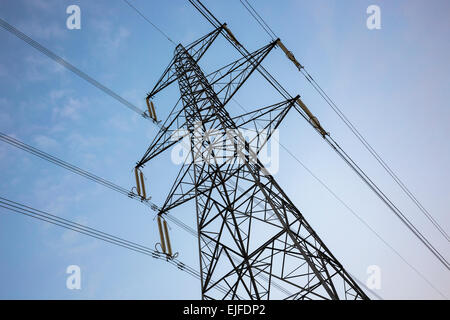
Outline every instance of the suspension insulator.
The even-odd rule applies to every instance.
[[[149,116],[152,117],[152,113],[149,99],[151,98],[149,97],[147,97],[146,100],[146,102],[148,110]]]
[[[164,238],[164,234],[162,228],[161,219],[159,215],[158,214],[157,220],[159,232],[161,244],[162,249],[163,253],[166,253],[166,248]]]
[[[157,118],[154,105],[152,101],[150,101],[151,111],[152,109],[153,117],[152,117],[156,122],[157,120]]]
[[[292,52],[288,50],[280,40],[279,38],[277,41],[277,45],[281,48],[288,58],[290,60],[294,63],[294,64],[299,70],[303,68],[303,67],[296,59]]]
[[[145,185],[144,181],[144,177],[142,171],[140,171],[141,188],[142,190],[142,196],[145,200],[147,198],[146,195]]]
[[[150,97],[147,97],[146,100],[146,102],[148,110],[149,115],[153,120],[157,121],[157,118],[155,108],[153,102],[154,101],[150,101]]]
[[[241,45],[234,35],[231,31],[227,26],[228,25],[224,24],[223,27],[226,32],[234,43],[239,46]]]
[[[138,168],[136,167],[134,171],[135,171],[136,186],[137,192],[138,195],[141,196],[141,192],[139,178]]]
[[[319,121],[312,113],[309,109],[303,102],[299,97],[296,101],[298,105],[299,105],[309,118],[310,123],[314,126],[313,127],[317,129],[324,138],[328,133],[324,130]]]
[[[172,256],[172,250],[170,240],[167,224],[165,220],[163,220],[163,224],[165,235],[167,245],[168,253],[169,256]]]

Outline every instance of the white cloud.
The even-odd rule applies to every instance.
[[[119,116],[113,116],[106,121],[106,125],[109,127],[117,129],[124,132],[129,131],[132,127],[129,120]]]
[[[64,97],[70,93],[72,91],[68,90],[60,89],[62,90],[51,90],[49,94],[51,100],[54,102]]]
[[[40,21],[36,19],[28,19],[28,20],[19,24],[18,29],[24,33],[32,38],[48,40],[55,39],[60,39],[64,37],[67,30],[64,21],[59,24],[47,20],[45,21]]]
[[[69,98],[61,107],[57,107],[53,108],[53,115],[54,119],[61,119],[78,120],[80,117],[81,110],[85,107],[86,103],[86,101],[82,101],[78,99],[74,98]]]
[[[81,191],[73,192],[73,175],[69,173],[65,174],[65,175],[57,177],[54,175],[47,175],[44,177],[32,180],[32,194],[34,199],[38,199],[42,204],[36,204],[44,209],[43,210],[57,215],[66,213],[76,204],[81,202],[84,198],[84,193]]]
[[[116,27],[110,21],[106,20],[100,20],[93,22],[93,25],[98,32],[98,37],[102,40],[97,42],[100,47],[100,52],[109,54],[114,53],[114,51],[120,48],[129,37],[131,33],[128,29],[122,26]]]
[[[26,69],[25,74],[26,80],[33,82],[38,81],[42,81],[54,76],[56,74],[64,72],[64,68],[46,57],[42,56],[37,53],[36,54],[30,55],[25,58],[26,65]]]
[[[34,0],[28,3],[35,8],[46,11],[51,11],[51,9],[54,9],[56,2],[57,1],[43,0]]]
[[[59,146],[58,142],[52,138],[48,137],[44,135],[39,135],[33,138],[34,142],[37,144],[38,148],[42,148],[47,150],[49,149],[53,149]]]
[[[112,46],[112,47],[116,49],[120,47],[123,42],[129,37],[130,33],[127,28],[121,27],[120,27],[118,31],[119,32],[116,32],[110,42]]]
[[[101,138],[93,136],[84,136],[79,133],[73,133],[68,136],[68,142],[72,149],[78,150],[82,149],[86,150],[87,149],[91,149],[92,150],[98,147],[101,147],[105,142],[103,138]]]

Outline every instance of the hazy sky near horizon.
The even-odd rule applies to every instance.
[[[423,204],[449,233],[450,179],[449,121],[450,81],[449,2],[409,0],[287,1],[249,0],[265,20]],[[134,186],[133,166],[142,157],[157,129],[113,99],[4,30],[0,28],[0,131],[127,188]],[[280,128],[280,141],[432,284],[434,289],[326,190],[284,150],[280,149],[280,169],[275,178],[325,243],[349,272],[365,283],[370,264],[381,268],[381,289],[375,292],[386,299],[441,299],[450,297],[450,274],[366,187],[307,124],[296,114],[290,113]],[[0,208],[0,299],[200,299],[200,284],[197,280],[166,263],[17,214]],[[0,2],[0,17],[144,110],[145,97],[172,58],[174,46],[140,17],[123,0],[95,1],[20,0]],[[150,247],[159,241],[153,213],[139,203],[1,142],[0,147],[0,196],[61,216]],[[390,196],[446,257],[450,259],[449,243],[436,231],[362,147],[338,118],[285,57],[278,48],[263,63],[292,95],[299,94],[327,130]],[[162,1],[132,0],[133,4],[176,42],[187,44],[213,29],[186,0]],[[205,5],[222,21],[226,22],[238,39],[251,51],[271,41],[238,1],[204,0]],[[165,156],[150,163],[145,170],[148,192],[157,204],[161,204],[168,193],[176,166]],[[281,97],[268,86],[262,88],[256,74],[235,98],[248,109],[281,101]],[[183,230],[171,225],[173,246],[182,261],[198,268],[197,241]],[[213,48],[201,67],[210,70],[233,59],[228,52]],[[81,30],[67,30],[66,7],[75,3],[81,7]],[[68,290],[66,268],[70,265],[79,265],[82,273],[82,290]],[[176,99],[176,89],[158,95],[155,101],[158,114],[163,117]],[[381,7],[381,30],[368,30],[366,8],[373,3]],[[195,227],[195,212],[191,203],[171,212],[187,224]]]

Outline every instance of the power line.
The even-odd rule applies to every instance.
[[[113,186],[109,185],[109,186],[104,184],[104,183],[105,182],[98,179],[97,178],[97,182],[103,184],[108,187],[112,188],[114,189],[115,187],[117,192],[118,191],[131,197],[135,196],[137,196],[132,193],[128,191],[125,189],[119,190],[121,189],[117,189],[117,186]],[[152,207],[155,211],[155,205],[153,204],[151,204]],[[35,154],[42,157],[42,154]],[[55,60],[54,58],[54,60],[58,62],[58,60]],[[68,170],[74,170],[72,169],[74,168],[70,169]],[[77,172],[80,174],[80,171]],[[88,176],[85,177],[89,178]],[[252,9],[254,10],[253,7]],[[60,163],[59,165],[61,165]]]
[[[139,201],[141,200],[139,196],[126,190],[126,189],[76,166],[66,162],[38,149],[24,143],[0,132],[0,140],[20,149],[52,163],[88,179],[129,197]],[[174,216],[169,213],[166,213],[166,218],[170,221],[196,238],[199,236],[196,231]],[[141,201],[146,205],[156,212],[160,209],[157,205],[147,200],[145,201]],[[272,285],[281,291],[290,294],[289,292],[280,285],[272,280]],[[266,282],[268,281],[261,273],[260,277]]]
[[[332,138],[329,137],[329,134],[324,134],[323,137],[330,145],[333,149],[370,188],[388,207],[400,220],[425,246],[446,268],[450,270],[450,265],[444,257],[420,232],[392,202],[378,187],[373,181],[367,179],[368,177],[363,170],[358,167],[353,165],[354,161],[346,154],[341,151],[343,151]],[[283,97],[287,99],[292,97],[270,73],[261,65],[257,69],[263,76]],[[188,0],[213,26],[217,27],[221,25],[218,19],[202,4],[200,0]],[[224,32],[223,34],[230,43],[232,45],[244,56],[249,54],[247,50],[241,44],[237,44]],[[322,134],[313,124],[304,113],[305,112],[301,110],[294,105],[295,108],[312,127],[322,135]]]
[[[122,194],[139,201],[150,207],[154,211],[158,212],[160,209],[157,205],[148,200],[143,201],[139,196],[118,185],[80,168],[55,157],[45,152],[24,143],[0,132],[0,140],[40,158],[86,178],[90,180]],[[197,232],[177,218],[166,212],[166,217],[176,225],[189,233],[195,237],[198,237]],[[272,284],[279,289],[283,291],[281,286],[273,282]]]
[[[43,151],[33,147],[0,132],[0,140],[13,146],[70,171],[122,194],[139,201],[150,207],[154,211],[158,212],[160,208],[155,204],[150,201],[141,201],[139,196],[118,185],[67,162],[57,158]],[[445,298],[443,294],[422,274],[413,266],[397,251],[386,241],[366,222],[355,212],[340,198],[321,180],[293,154],[285,146],[280,143],[281,146],[310,174],[321,184],[359,220],[387,246],[409,266],[424,280],[441,295]],[[166,218],[182,229],[189,233],[195,237],[199,237],[196,231],[174,216],[169,213],[166,213]],[[235,100],[234,101],[245,111],[244,107]]]
[[[344,160],[370,188],[388,207],[400,220],[425,246],[447,269],[450,269],[449,264],[442,254],[425,238],[392,202],[368,177],[355,163],[347,154],[343,153],[343,151],[335,141],[329,137],[329,133],[322,136],[330,145],[337,154],[344,159]],[[216,28],[221,25],[220,21],[202,4],[200,0],[189,0],[190,3]],[[270,84],[285,98],[290,97],[292,100],[291,96],[271,74],[261,65],[257,69]],[[240,44],[236,44],[224,31],[223,33],[224,37],[244,56],[248,55],[248,51]],[[296,109],[310,125],[318,131],[302,110],[296,108]]]
[[[19,203],[2,197],[0,197],[0,207],[31,217],[80,233],[84,234],[97,239],[119,246],[126,248],[130,250],[148,255],[158,259],[165,259],[164,254],[152,249],[110,234],[83,225],[48,213]],[[174,258],[174,262],[178,261]]]
[[[161,34],[169,41],[174,45],[176,46],[176,43],[163,31],[156,25],[151,21],[138,9],[134,6],[127,0],[122,0],[135,11],[154,28]]]
[[[52,59],[59,63],[61,62],[59,62],[53,58],[51,56]],[[124,0],[125,1],[131,6],[128,1]],[[75,71],[71,70],[72,71],[75,73],[77,73]],[[27,40],[21,39],[25,41]],[[6,29],[3,25],[1,26],[4,27]],[[31,45],[33,44],[28,43]],[[12,32],[9,30],[8,30],[8,31]],[[88,81],[90,82],[91,81],[87,80]],[[102,90],[104,91],[103,88]],[[1,21],[3,21],[2,19]],[[139,13],[139,12],[138,11],[138,13]],[[17,30],[17,29],[16,28],[16,30]],[[19,30],[19,32],[20,32],[20,31]],[[169,40],[170,40],[170,39],[169,38]],[[39,49],[38,48],[38,50],[39,50]],[[70,68],[69,67],[69,69],[70,69]],[[95,81],[95,80],[94,79],[94,81]],[[93,82],[91,82],[91,83],[92,83]],[[95,84],[94,83],[94,85],[95,85]],[[101,89],[101,88],[100,87],[100,89]],[[107,89],[107,88],[106,87],[106,89]],[[109,89],[108,88],[108,90],[109,90]],[[116,97],[116,99],[117,99],[117,98]],[[120,101],[120,100],[119,99],[119,101]],[[117,190],[116,189],[116,191],[117,191]],[[127,192],[128,194],[128,191]]]
[[[230,260],[232,268],[222,280],[235,272],[240,273],[241,268],[250,274],[250,291],[246,285],[242,283],[249,296],[259,298],[259,293],[253,272],[260,273],[252,270],[252,265],[264,264],[270,259],[269,266],[281,251],[285,255],[300,253],[297,270],[304,268],[294,275],[286,270],[286,266],[283,262],[280,270],[268,271],[269,275],[275,276],[288,285],[299,279],[306,284],[296,286],[301,290],[293,297],[304,298],[311,295],[324,297],[326,295],[333,299],[340,297],[331,280],[338,279],[344,281],[344,286],[349,288],[342,292],[343,297],[367,299],[366,295],[353,280],[312,229],[295,206],[271,176],[267,174],[267,182],[260,180],[261,172],[267,172],[259,161],[254,167],[247,162],[244,166],[236,163],[224,170],[217,164],[207,169],[208,173],[204,173],[204,168],[199,169],[199,174],[193,169],[189,184],[195,187],[198,220],[200,218],[199,235],[206,245],[199,248],[201,256],[206,260],[204,268],[201,264],[201,271],[208,274],[207,279],[213,274],[219,257],[216,253],[230,248],[226,241],[222,241],[222,230],[232,233],[233,245],[237,245],[236,252],[243,260],[238,269]],[[173,59],[180,59],[182,64],[176,71],[180,76],[179,82],[181,95],[187,102],[183,108],[186,113],[196,112],[196,117],[188,120],[188,126],[194,126],[194,121],[218,120],[219,124],[203,126],[211,129],[219,125],[224,132],[230,128],[239,129],[227,112],[220,113],[227,101],[222,103],[199,67],[189,54],[178,51]],[[254,249],[250,243],[250,223],[241,229],[236,220],[261,211],[257,207],[258,203],[265,203],[264,218],[258,220],[281,229],[273,236],[266,233],[264,237],[272,236]],[[309,248],[304,251],[300,244],[312,241],[320,246],[313,249],[315,255],[327,257],[321,261],[311,261]],[[306,237],[298,237],[298,231],[293,231],[287,220],[288,214],[292,214],[294,220],[305,227]],[[245,180],[247,190],[238,197],[237,189],[238,181],[225,185],[230,177]],[[263,59],[252,55],[247,60],[252,62],[253,66],[248,65],[243,69],[250,75]],[[181,195],[177,193],[174,200],[172,191],[165,202],[177,201],[179,197],[185,197],[192,192],[181,187]],[[204,96],[212,106],[206,112],[204,104],[198,105],[196,100],[202,100]],[[274,249],[274,239],[278,239],[286,244],[284,249]],[[242,213],[233,209],[242,205],[242,196],[248,203]],[[278,220],[282,225],[269,221],[266,213],[272,210],[274,220]],[[182,185],[187,170],[183,171],[183,178],[177,181],[171,191]],[[220,230],[215,230],[218,215],[224,220]],[[216,32],[226,29],[230,37],[234,39],[231,32],[223,24]],[[314,291],[322,286],[326,292],[322,295]],[[245,143],[244,137],[240,133],[236,140]],[[293,241],[292,247],[287,245],[285,236]],[[270,250],[269,255],[259,256],[265,250]],[[304,278],[305,273],[317,279]],[[237,280],[234,291],[238,288],[240,279]],[[244,177],[240,176],[243,170],[248,175]],[[215,187],[218,181],[224,188]],[[235,172],[231,168],[235,164],[238,166]],[[256,158],[255,152],[249,150],[250,154]],[[272,42],[269,49],[273,48],[276,42]],[[214,225],[211,230],[204,227]],[[245,77],[236,89],[247,79]],[[212,195],[215,189],[219,195]],[[205,233],[215,234],[213,238]],[[227,72],[223,77],[227,76],[233,72]],[[270,294],[270,286],[265,293]],[[211,116],[210,109],[216,113]],[[187,72],[189,79],[184,78]],[[254,204],[254,198],[259,199]],[[343,290],[341,285],[338,290]],[[261,195],[255,195],[260,191]],[[324,260],[328,261],[328,267]],[[182,203],[177,203],[174,207]]]
[[[255,14],[259,16],[256,11],[254,11],[253,7],[246,1],[244,1],[248,4],[246,4],[241,0],[240,0],[241,4],[245,7],[250,14],[257,22],[269,35],[272,39],[273,40],[277,38],[275,34],[272,32],[271,34],[271,29],[269,28],[262,22],[255,16]],[[252,8],[253,10],[253,11],[251,10]]]
[[[391,168],[381,157],[343,112],[315,80],[304,67],[299,70],[306,79],[338,116],[364,146],[396,183],[432,224],[444,237],[448,241],[450,241],[450,237],[444,229],[429,212],[416,197]],[[246,8],[257,22],[271,38],[278,38],[277,36],[264,20],[250,4],[247,0],[242,1],[240,0],[241,4]]]
[[[159,207],[148,199],[144,200],[138,195],[112,182],[102,178],[96,175],[58,158],[43,151],[29,145],[12,137],[0,132],[0,140],[22,150],[54,164],[90,180],[106,187],[112,190],[122,194],[132,199],[142,202],[149,207],[154,211],[158,211]]]
[[[20,149],[52,163],[72,172],[84,177],[92,181],[100,184],[108,188],[134,199],[142,202],[151,208],[152,210],[157,211],[160,209],[157,205],[148,200],[142,201],[139,196],[111,182],[89,172],[55,157],[45,152],[24,143],[0,132],[0,140]],[[166,217],[176,225],[182,229],[183,229],[195,237],[198,237],[197,232],[175,217],[166,212]],[[275,283],[271,283],[276,287],[282,290],[282,287]]]
[[[272,39],[274,39],[278,38],[277,36],[270,27],[258,13],[253,7],[247,0],[243,0],[245,1],[245,3],[241,0],[240,1],[241,3],[247,10],[258,23],[266,32]]]
[[[419,201],[390,167],[367,141],[357,129],[324,91],[310,75],[307,70],[303,69],[301,72],[319,93],[322,97],[333,110],[352,132],[369,152],[377,161],[403,191],[413,202],[425,216],[444,237],[448,241],[450,241],[450,237],[443,228],[428,211]]]
[[[366,227],[380,240],[390,249],[405,263],[418,275],[432,288],[444,298],[447,299],[447,297],[438,289],[417,269],[410,263],[390,244],[358,214],[341,198],[321,179],[309,168],[293,153],[285,146],[278,140],[272,136],[272,140],[273,139],[305,170],[318,182],[355,217]],[[233,98],[233,100],[242,110],[247,111],[240,103]]]
[[[144,111],[139,108],[129,101],[122,97],[118,94],[102,84],[87,74],[68,62],[64,59],[45,47],[22,32],[4,20],[0,18],[0,26],[9,32],[25,42],[50,58],[59,64],[93,85],[105,93],[118,101],[125,106],[131,110],[147,119],[151,120]],[[152,120],[154,124],[159,125],[155,120]]]
[[[285,100],[294,99],[287,90],[264,68],[262,64],[260,64],[255,68],[268,82],[271,86],[285,98]],[[222,25],[220,21],[198,0],[188,0],[202,15],[206,19],[217,29]],[[247,57],[251,56],[250,52],[243,46],[240,44],[236,44],[232,38],[226,32],[222,30],[221,33],[225,38],[242,56]],[[249,58],[247,58],[252,65],[256,63]]]
[[[3,25],[8,31],[11,31],[17,36],[45,54],[57,62],[61,64],[73,72],[77,74],[97,87],[117,99],[123,103],[125,101],[118,98],[122,98],[121,97],[112,92],[107,88],[103,86],[96,81],[91,78],[84,73],[74,67],[61,58],[57,56],[30,38],[29,38],[13,27],[11,28],[7,28]],[[115,186],[107,183],[102,179],[96,176],[93,176],[86,172],[79,169],[80,168],[73,167],[64,162],[59,161],[59,159],[52,157],[47,154],[38,152],[37,150],[32,148],[32,147],[21,144],[16,141],[5,139],[5,141],[31,153],[42,158],[50,161],[60,166],[72,171],[92,180],[100,183],[116,191],[130,195],[126,191]],[[127,2],[130,6],[129,2]]]
[[[167,214],[167,219],[171,221],[176,224],[190,234],[196,238],[198,238],[198,233],[192,228],[188,226],[171,214]],[[371,289],[366,286],[363,282],[353,275],[350,274],[353,279],[363,286],[380,300],[383,300],[383,298]],[[271,284],[279,290],[288,295],[289,296],[293,294],[291,292],[272,280]],[[431,285],[431,287],[435,289],[438,293],[442,295],[443,298],[447,298],[437,289],[424,277],[419,273],[424,280]],[[258,276],[262,278],[265,282],[269,282],[269,279],[261,272]],[[414,271],[419,272],[415,268],[410,265],[404,258],[400,256]],[[390,246],[377,234],[377,236],[385,242],[392,250],[397,251]],[[376,232],[368,225],[367,225],[372,232]],[[358,216],[359,219],[366,224],[364,220],[363,220]],[[236,261],[235,259],[232,260]]]
[[[59,166],[72,172],[80,175],[92,181],[100,184],[122,194],[139,201],[140,197],[133,193],[127,191],[126,189],[78,167],[68,163],[51,155],[4,134],[0,132],[0,140],[20,149]],[[180,220],[166,212],[167,221],[169,220],[179,227],[197,238],[198,236],[197,232]],[[155,211],[159,211],[159,207],[149,201],[141,201]],[[272,285],[281,291],[289,293],[288,291],[272,280]],[[265,281],[269,281],[263,277],[262,277]]]
[[[285,147],[280,143],[280,146],[286,151],[316,180],[335,198],[354,216],[362,223],[380,240],[389,248],[404,262],[429,285],[438,293],[444,298],[447,299],[447,297],[430,282],[423,274],[410,263],[393,247],[386,240],[381,237],[379,233],[374,230],[369,224],[348,205],[324,182],[318,177],[295,156],[290,150]],[[355,280],[359,281],[358,279]]]
[[[139,199],[139,196],[121,187],[92,174],[88,172],[50,155],[4,134],[0,132],[0,139],[8,143],[43,159],[49,161],[74,173],[76,173],[95,182],[99,183],[113,190],[128,196],[129,198]],[[48,54],[49,50],[40,45],[36,45],[34,40],[30,38],[28,39],[16,29],[11,26],[8,31],[13,30],[15,35],[20,35],[20,38],[30,44],[37,49],[49,56],[59,64],[61,60],[65,62],[62,58],[54,59],[56,54]],[[124,0],[126,3],[163,35],[172,43],[175,44],[163,31],[154,24],[140,11],[128,1]],[[197,234],[185,224],[176,218],[168,214],[168,219],[170,220],[180,227],[197,236]],[[77,74],[91,82],[92,79],[77,69],[76,75]],[[144,201],[145,204],[149,204],[152,209],[156,211],[159,210],[157,206],[148,201]],[[63,66],[67,67],[68,64],[64,62]],[[73,71],[74,66],[70,65],[71,66],[70,70]],[[273,286],[277,286],[275,282]]]
[[[166,255],[147,247],[125,239],[117,237],[111,234],[103,232],[97,229],[91,228],[64,218],[42,211],[2,197],[0,197],[0,207],[16,213],[22,214],[57,226],[71,230],[114,245],[122,247],[135,252],[150,256],[156,259],[164,260],[181,270],[199,279],[200,279],[200,275],[195,269],[175,258],[167,258]],[[221,285],[216,288],[226,294],[229,291]]]
[[[148,200],[142,201],[139,196],[118,185],[71,164],[66,162],[40,150],[4,134],[0,132],[0,140],[38,157],[42,159],[50,162],[63,168],[86,178],[90,180],[129,197],[142,202],[153,210],[158,211],[160,207]],[[186,230],[188,226],[179,220],[172,216],[168,217],[168,218],[180,227]],[[67,222],[68,220],[62,218],[58,218]],[[151,252],[154,256],[156,251]],[[56,217],[56,216],[48,214],[49,216]],[[7,200],[3,198],[0,197],[0,199]],[[74,231],[73,228],[68,228]],[[0,207],[3,207],[0,203]],[[92,230],[91,228],[85,227],[87,228]]]
[[[448,262],[438,249],[436,249],[428,240],[414,225],[402,212],[379,188],[366,174],[348,155],[332,138],[330,138],[333,142],[333,144],[327,140],[336,152],[354,171],[369,187],[407,227],[411,231],[430,251],[446,268],[450,270],[450,266]]]
[[[22,150],[27,152],[61,167],[86,178],[127,196],[134,198],[139,198],[138,196],[127,190],[115,184],[82,169],[69,163],[55,157],[45,152],[24,143],[12,137],[0,132],[0,140]]]

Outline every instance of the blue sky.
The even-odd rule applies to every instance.
[[[449,80],[448,1],[293,1],[250,1],[294,54],[447,231],[450,227],[449,206],[450,155],[448,141],[450,113],[448,106],[450,99]],[[125,187],[132,188],[134,163],[140,159],[157,129],[111,98],[2,29],[0,33],[0,125],[1,131]],[[48,298],[79,299],[84,298],[199,299],[201,287],[196,279],[161,261],[1,210],[0,219],[0,298]],[[121,0],[35,1],[1,1],[0,8],[1,17],[141,108],[145,107],[145,95],[153,86],[170,60],[174,47]],[[159,240],[154,215],[138,203],[3,143],[0,147],[0,195],[151,247]],[[382,289],[376,292],[386,299],[443,298],[402,261],[320,185],[284,151],[280,149],[280,171],[274,176],[327,245],[348,271],[364,282],[367,277],[366,270],[369,265],[379,265],[382,273]],[[291,113],[280,128],[280,141],[333,189],[340,197],[442,292],[450,298],[450,275],[367,188],[298,115]],[[271,53],[264,64],[294,96],[297,92],[331,134],[399,205],[407,215],[449,259],[449,245],[400,191],[278,49]],[[137,1],[131,1],[176,42],[188,43],[211,30],[210,25],[185,1]],[[237,0],[230,1],[204,0],[205,4],[232,29],[237,38],[252,51],[270,41]],[[146,167],[147,189],[157,204],[164,200],[176,168],[164,155]],[[274,90],[259,90],[260,80],[255,76],[235,98],[248,108],[282,101]],[[196,239],[172,225],[173,246],[183,261],[195,267],[198,262]],[[381,30],[367,30],[365,9],[372,4],[380,5],[382,20]],[[66,267],[74,264],[81,266],[82,290],[66,289]],[[66,7],[75,3],[81,7],[81,30],[67,30],[66,25]],[[209,69],[230,61],[235,53],[215,48],[202,67]],[[176,98],[176,88],[157,95],[157,112],[162,118]],[[171,212],[186,223],[194,227],[195,215],[193,206],[189,204]]]

